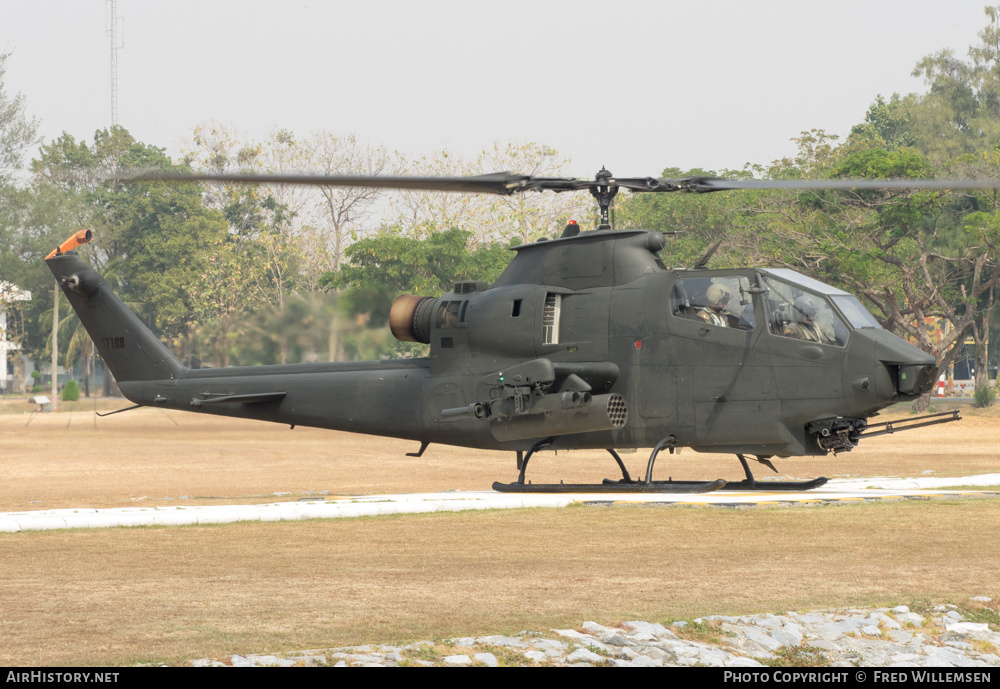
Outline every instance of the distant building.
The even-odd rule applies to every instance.
[[[13,391],[23,392],[24,380],[11,380],[7,354],[20,348],[17,344],[8,340],[7,333],[7,321],[6,306],[15,301],[26,301],[31,299],[31,293],[21,289],[8,282],[0,281],[0,394]]]

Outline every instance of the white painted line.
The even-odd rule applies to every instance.
[[[654,494],[610,493],[586,494],[531,494],[499,493],[494,491],[362,496],[343,496],[325,500],[246,505],[134,507],[101,509],[81,508],[0,513],[0,533],[39,530],[165,525],[222,524],[244,521],[290,521],[294,520],[352,518],[363,516],[494,509],[514,509],[540,507],[559,508],[575,502],[637,504],[661,503],[666,504],[708,505],[813,503],[845,500],[856,501],[878,498],[927,497],[941,493],[933,488],[951,485],[1000,485],[1000,473],[979,476],[951,478],[832,480],[823,488],[805,492],[743,491],[719,491],[703,494],[658,493]],[[977,494],[975,490],[948,490],[948,494]]]
[[[986,486],[995,485],[1000,485],[1000,474],[987,474],[978,476],[945,478],[933,477],[905,478],[893,478],[839,479],[830,481],[824,488],[836,487],[842,490],[860,490],[872,488],[880,488],[889,490],[908,489],[929,489],[960,485]]]

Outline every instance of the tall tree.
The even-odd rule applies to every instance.
[[[470,247],[483,247],[498,242],[506,244],[516,237],[522,242],[530,242],[559,232],[568,219],[578,219],[584,227],[588,226],[593,204],[589,198],[580,194],[531,193],[508,196],[459,194],[444,194],[436,192],[400,192],[393,195],[391,206],[397,215],[389,224],[407,236],[422,237],[439,230],[460,229],[470,233]],[[409,174],[425,176],[469,176],[509,171],[519,174],[558,177],[565,176],[564,170],[570,162],[553,148],[535,143],[496,142],[492,147],[481,152],[474,161],[464,160],[446,151],[416,160],[401,159],[398,165]]]
[[[198,307],[191,294],[209,279],[209,260],[227,235],[227,223],[220,212],[205,207],[199,185],[171,185],[152,182],[107,182],[108,174],[135,169],[183,170],[188,168],[173,165],[162,149],[138,142],[122,127],[97,131],[92,144],[76,140],[68,133],[44,147],[32,166],[38,177],[77,195],[84,203],[89,221],[95,231],[96,260],[103,265],[117,260],[120,289],[124,298],[139,305],[140,314],[151,326],[172,341],[186,330]]]
[[[912,94],[902,101],[905,122],[902,130],[934,163],[943,163],[959,155],[987,150],[1000,140],[1000,6],[987,6],[984,11],[990,22],[979,32],[980,44],[970,47],[967,61],[959,60],[951,50],[943,50],[924,57],[915,67],[913,76],[923,77],[929,92],[920,95]]]
[[[16,286],[18,290],[0,288],[0,311],[7,311],[7,326],[3,335],[24,354],[35,357],[45,346],[45,337],[39,323],[39,316],[46,307],[44,295],[52,293],[52,277],[38,259],[49,251],[54,244],[52,237],[59,232],[51,227],[63,219],[65,207],[61,204],[50,204],[53,199],[50,189],[30,187],[22,176],[21,171],[26,152],[37,143],[37,120],[27,113],[24,97],[19,94],[12,95],[6,90],[5,77],[9,53],[0,53],[0,283]],[[22,290],[30,291],[34,297],[29,302],[11,298]],[[55,205],[59,206],[59,211],[51,212]],[[47,332],[52,331],[50,320]]]
[[[351,243],[367,234],[368,222],[375,210],[376,203],[385,194],[382,190],[371,188],[328,187],[316,187],[320,201],[314,208],[313,221],[317,226],[326,228],[327,246],[332,270],[338,270],[344,258],[344,252]],[[380,175],[390,170],[390,162],[387,152],[381,147],[372,147],[362,142],[352,135],[339,137],[327,132],[316,132],[305,144],[304,165],[299,171],[325,175]]]
[[[4,82],[4,76],[6,72],[6,62],[11,53],[0,53],[0,186],[9,184],[15,172],[21,168],[24,156],[28,149],[38,143],[37,130],[38,120],[26,114],[24,98],[21,94],[12,96],[7,93]]]

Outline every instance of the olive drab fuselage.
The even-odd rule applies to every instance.
[[[479,448],[526,450],[548,436],[553,449],[650,447],[669,436],[696,450],[774,456],[820,454],[852,448],[868,417],[891,403],[927,392],[935,377],[933,358],[881,328],[852,296],[789,271],[756,269],[667,269],[659,255],[666,241],[662,232],[594,231],[518,247],[514,258],[495,284],[459,282],[454,290],[438,298],[405,298],[395,316],[394,335],[429,343],[429,357],[386,361],[197,369],[184,368],[118,299],[100,277],[71,251],[46,259],[126,396],[137,404]],[[805,293],[819,306],[816,339],[789,337],[790,303]],[[711,318],[698,317],[710,287],[728,294],[728,303]]]

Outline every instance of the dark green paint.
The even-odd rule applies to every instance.
[[[665,246],[662,233],[641,231],[598,231],[517,247],[517,255],[492,287],[468,282],[436,301],[429,317],[430,357],[421,359],[190,370],[181,365],[96,274],[71,251],[47,262],[127,397],[136,404],[403,438],[416,441],[503,450],[527,450],[540,438],[552,436],[551,449],[651,447],[668,435],[697,450],[771,456],[828,454],[816,441],[825,429],[851,424],[854,439],[870,415],[900,399],[911,399],[930,388],[934,375],[934,358],[879,328],[850,328],[845,347],[812,343],[774,335],[767,326],[767,293],[758,270],[667,270],[657,254]],[[743,276],[757,293],[744,295],[757,323],[752,330],[716,327],[671,313],[674,281]],[[546,342],[546,299],[560,304],[556,343]],[[437,317],[439,303],[461,301],[460,320]],[[624,402],[628,419],[615,418]]]

